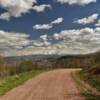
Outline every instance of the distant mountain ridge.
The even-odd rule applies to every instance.
[[[48,66],[49,62],[52,66],[53,67],[58,66],[59,68],[64,67],[69,67],[67,68],[72,67],[80,67],[87,68],[92,66],[96,64],[100,64],[100,53],[99,51],[94,53],[89,54],[79,55],[35,55],[23,56],[9,57],[5,57],[4,60],[8,62],[18,61],[25,60],[32,60],[30,61],[38,63],[41,62],[42,65],[43,63],[43,66]]]
[[[56,59],[60,57],[62,57],[62,55],[30,55],[26,56],[18,56],[6,57],[2,58],[7,61],[18,61],[23,59],[28,60],[35,60],[48,59]]]

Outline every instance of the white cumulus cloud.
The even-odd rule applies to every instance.
[[[1,30],[0,31],[0,50],[4,50],[3,51],[7,50],[8,51],[12,49],[21,49],[25,46],[29,45],[30,44],[30,40],[28,39],[29,37],[29,35],[22,33],[8,32]]]
[[[36,30],[41,29],[47,29],[47,30],[52,28],[55,24],[59,24],[63,22],[64,19],[61,17],[58,18],[48,24],[37,24],[33,26],[33,29],[38,29]]]
[[[98,19],[98,15],[100,15],[96,13],[94,14],[90,15],[92,16],[85,17],[81,19],[74,20],[74,23],[76,23],[84,25],[88,24],[93,23]]]
[[[92,28],[87,27],[85,28],[80,29],[62,30],[62,31],[58,33],[54,33],[54,35],[49,35],[45,34],[40,36],[38,39],[34,40],[30,39],[31,36],[27,34],[23,33],[8,32],[1,30],[0,31],[0,51],[3,52],[4,52],[5,56],[16,56],[27,55],[42,54],[46,55],[57,54],[84,54],[92,52],[94,52],[100,49],[100,27]]]
[[[28,13],[31,9],[32,11],[32,9],[37,11],[38,12],[42,12],[46,9],[44,8],[50,8],[52,7],[48,4],[49,5],[36,5],[35,7],[35,4],[37,4],[37,0],[0,0],[0,7],[1,7],[7,11],[5,12],[0,15],[0,19],[7,20],[11,19],[9,18],[13,16],[14,17],[18,17],[22,16],[22,14]]]
[[[35,24],[37,25],[33,26],[33,29],[38,29],[36,30],[41,29],[51,29],[52,27],[52,25],[46,24],[41,24],[43,25],[39,24]]]
[[[50,23],[52,24],[58,24],[62,22],[63,22],[64,19],[61,17],[59,18],[58,18],[55,20]]]
[[[3,13],[0,15],[0,19],[9,21],[10,17],[10,14],[8,12],[4,12],[6,13]]]
[[[76,4],[81,5],[86,5],[92,3],[94,3],[98,0],[56,0],[59,2],[63,4],[66,3],[70,5]]]
[[[18,17],[22,15],[24,13],[30,12],[29,11],[32,7],[35,2],[36,4],[36,0],[0,0],[0,6],[8,11],[6,12],[9,13],[10,16]]]
[[[33,11],[34,10],[38,12],[42,12],[47,8],[51,9],[52,8],[50,4],[46,4],[48,5],[42,4],[44,5],[37,5],[33,7]]]
[[[59,33],[55,33],[53,36],[54,39],[58,41],[58,43],[60,46],[64,46],[69,49],[72,49],[73,52],[71,53],[77,53],[75,52],[79,53],[77,52],[81,53],[85,53],[98,50],[100,49],[100,27],[94,28],[95,29],[91,28],[86,27],[88,28],[76,29],[68,30],[64,30]],[[62,49],[63,51],[63,48]]]

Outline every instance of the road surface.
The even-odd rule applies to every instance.
[[[17,87],[13,89],[4,95],[5,96],[0,97],[0,100],[84,100],[84,96],[83,98],[82,96],[79,89],[77,85],[72,77],[72,73],[73,73],[78,70],[76,69],[60,69],[62,70],[57,70],[51,71],[44,73],[41,74],[26,82],[24,84]]]

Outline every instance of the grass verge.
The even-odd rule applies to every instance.
[[[12,76],[0,82],[0,96],[3,95],[8,91],[15,87],[17,87],[17,86],[22,84],[26,81],[39,74],[45,71],[43,70],[33,70],[29,72],[24,72],[17,75]]]
[[[99,92],[100,90],[100,75],[94,75],[87,73],[89,72],[82,71],[79,73],[81,78],[93,87],[95,87]]]
[[[84,83],[82,81],[81,74],[79,73],[75,73],[77,74],[73,74],[73,77],[75,81],[78,85],[80,89],[82,94],[86,99],[87,100],[100,100],[100,95],[95,95],[97,94],[92,93],[92,91],[88,89]]]

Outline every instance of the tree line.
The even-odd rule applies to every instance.
[[[28,60],[22,59],[18,61],[16,61],[8,62],[3,59],[2,58],[1,56],[0,61],[0,77],[5,77],[21,73],[27,71],[31,71],[33,69],[49,69],[64,68],[78,68],[83,67],[81,68],[87,69],[97,64],[99,65],[100,63],[100,52],[97,52],[97,53],[85,55],[79,55],[75,56],[77,55],[63,56],[58,58],[54,58],[46,59],[48,58],[42,59],[37,59],[33,60],[35,59]]]

